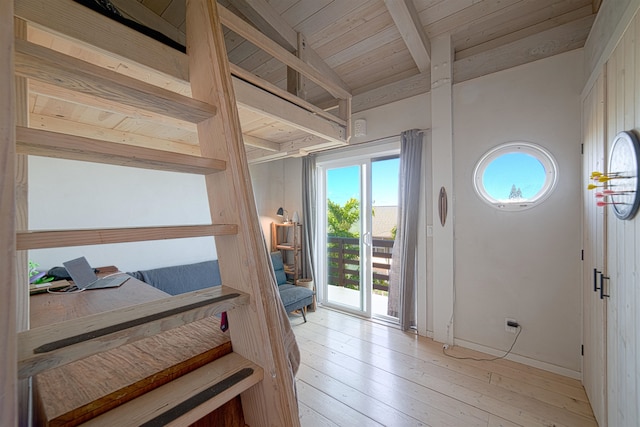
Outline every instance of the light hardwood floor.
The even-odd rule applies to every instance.
[[[322,308],[307,314],[308,323],[302,323],[302,318],[291,318],[301,353],[302,361],[297,377],[297,389],[302,427],[337,426],[453,426],[511,427],[516,426],[565,426],[588,427],[597,425],[583,388],[579,381],[507,360],[484,362],[454,359],[443,355],[441,344],[394,328]],[[492,357],[457,347],[448,352],[459,356]]]

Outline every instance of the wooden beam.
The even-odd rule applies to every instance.
[[[592,12],[595,14],[597,14],[599,10],[602,3],[602,0],[593,0],[592,3]]]
[[[97,96],[74,91],[58,86],[44,82],[35,80],[29,80],[29,94],[42,95],[54,99],[81,104],[102,111],[120,114],[136,119],[146,120],[157,124],[164,125],[174,128],[181,129],[187,132],[196,133],[196,125],[190,122],[170,117],[166,115],[145,110],[140,109],[117,102],[108,100]]]
[[[64,87],[68,89],[126,104],[133,107],[140,108],[195,123],[205,120],[215,114],[215,107],[115,72],[23,40],[16,40],[16,73],[22,76],[35,79]]]
[[[23,378],[34,375],[45,370],[59,366],[151,336],[249,303],[248,295],[226,286],[217,286],[201,290],[87,316],[37,328],[22,332],[18,336],[19,377]]]
[[[80,123],[49,116],[45,116],[31,113],[30,118],[31,126],[55,132],[73,135],[134,146],[192,155],[200,156],[200,151],[199,146],[176,141],[160,139],[124,131],[110,129],[89,124]]]
[[[454,82],[458,83],[492,73],[510,68],[554,55],[583,47],[591,29],[595,16],[591,15],[586,17],[502,46],[455,61],[454,66]]]
[[[292,105],[288,102],[275,97],[264,91],[254,86],[240,80],[236,80],[233,84],[235,91],[238,95],[237,99],[238,105],[249,110],[254,111],[309,133],[344,144],[347,136],[345,127],[329,121],[310,112],[305,111]]]
[[[257,86],[256,90],[263,89],[294,104],[328,120],[333,121],[341,125],[346,126],[346,121],[325,111],[310,103],[292,94],[265,80],[260,78],[249,72],[233,64],[230,64],[231,71],[233,75]],[[235,87],[238,79],[234,78],[233,81]],[[245,103],[249,101],[243,99],[240,103]]]
[[[263,33],[287,50],[291,52],[297,52],[297,55],[300,59],[328,77],[340,86],[350,92],[350,88],[334,70],[306,43],[306,39],[304,35],[296,32],[279,13],[275,10],[273,6],[264,0],[230,0],[231,3],[241,12]],[[302,49],[305,51],[304,55],[300,53]],[[301,39],[303,43],[302,48],[300,44]]]
[[[225,26],[257,46],[270,55],[304,75],[317,84],[321,86],[335,97],[342,99],[351,96],[349,87],[344,87],[338,82],[333,81],[316,69],[298,58],[259,31],[249,25],[230,11],[223,7],[219,7],[221,20]]]
[[[205,175],[221,171],[226,168],[226,162],[218,159],[212,159],[178,153],[120,144],[37,129],[18,127],[16,135],[17,153],[23,154],[66,159],[140,168],[167,171]]]
[[[347,142],[337,143],[333,141],[329,141],[313,135],[306,136],[306,137],[280,144],[280,150],[275,152],[259,148],[250,148],[246,149],[248,161],[252,164],[262,163],[284,158],[293,157],[298,157],[306,155],[309,153],[344,146]]]
[[[277,289],[269,256],[264,246],[264,238],[257,213],[242,137],[234,86],[232,82],[217,2],[205,0],[189,0],[187,10],[187,34],[190,80],[194,98],[217,106],[220,114],[197,125],[202,155],[228,159],[228,168],[222,173],[205,176],[212,220],[216,222],[236,222],[242,224],[236,236],[221,236],[216,238],[222,280],[253,296],[251,306],[241,307],[228,313],[231,325],[230,330],[234,351],[259,364],[269,374],[264,376],[264,380],[242,394],[243,410],[246,424],[257,427],[274,425],[300,427],[298,404],[294,393],[297,345],[283,306],[278,298]]]
[[[137,1],[123,0],[111,0],[111,3],[122,13],[131,19],[157,31],[176,42],[184,46],[186,43],[186,37],[185,33],[148,8],[142,3]]]
[[[16,256],[16,279],[17,299],[16,304],[17,324],[17,332],[30,329],[30,296],[28,286],[23,285],[29,283],[28,251],[17,251]],[[17,230],[28,228],[28,156],[17,154],[16,159],[16,211],[15,218]],[[15,109],[16,126],[29,126],[29,91],[27,78],[15,76],[15,98],[16,102]],[[29,425],[29,420],[31,416],[31,379],[23,379],[18,382],[19,425]],[[14,22],[15,38],[24,40],[27,38],[27,22],[15,17]]]
[[[539,23],[522,28],[522,23],[518,20],[514,20],[510,23],[513,27],[502,36],[494,38],[483,43],[470,45],[461,41],[463,39],[472,39],[468,32],[463,34],[457,33],[453,40],[456,47],[456,61],[497,48],[538,34],[548,30],[551,30],[561,25],[568,24],[586,17],[592,16],[591,7],[587,5],[581,8],[573,9],[556,17],[552,20],[548,19],[541,19]],[[461,42],[456,43],[457,39]]]
[[[297,51],[297,33],[275,9],[270,4],[263,0],[230,0],[230,3],[235,7],[264,34],[284,48],[291,52]]]
[[[188,70],[184,54],[123,25],[118,24],[112,20],[76,2],[65,0],[48,0],[44,2],[37,0],[15,0],[15,12],[16,16],[62,35],[67,38],[78,40],[97,48],[100,52],[113,58],[128,58],[147,68],[150,74],[155,74],[159,72],[178,78],[184,81],[188,81]],[[110,37],[103,37],[108,33]],[[90,26],[85,23],[91,22]]]
[[[301,98],[306,100],[307,96],[307,80],[298,72],[290,67],[287,67],[287,91]],[[297,33],[297,48],[295,52],[296,56],[306,63],[307,61],[307,54],[308,52],[306,40],[302,33]]]
[[[280,150],[280,143],[270,141],[255,137],[249,135],[243,134],[243,138],[244,144],[248,146],[262,149],[269,152],[276,152]]]
[[[412,0],[384,0],[385,4],[416,64],[422,74],[430,69],[430,43],[419,17]]]
[[[18,425],[17,362],[16,315],[16,285],[15,186],[15,104],[14,51],[14,1],[4,0],[0,2],[0,86],[3,94],[0,98],[0,269],[3,273],[0,282],[0,290],[3,296],[0,305],[0,374],[0,412],[3,424],[13,426]]]
[[[362,111],[387,104],[431,91],[431,72],[426,72],[392,83],[383,86],[363,93],[354,95],[352,102],[352,111],[354,114]]]
[[[104,229],[62,230],[44,231],[22,231],[17,233],[17,242],[16,246],[18,250],[23,250],[91,245],[160,240],[212,236],[233,235],[237,233],[238,226],[234,224],[215,224],[209,225],[168,226],[154,227],[139,227]]]
[[[268,162],[288,157],[287,152],[271,152],[266,150],[258,149],[253,149],[251,150],[247,150],[247,159],[250,164],[256,164]]]

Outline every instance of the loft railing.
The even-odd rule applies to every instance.
[[[360,244],[358,238],[333,237],[327,237],[328,282],[330,285],[339,286],[359,290],[360,284]],[[392,240],[377,238],[372,238],[373,278],[373,290],[388,291],[389,283],[389,273],[391,265],[392,250],[394,241]]]

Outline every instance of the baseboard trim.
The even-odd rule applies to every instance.
[[[545,362],[540,361],[516,354],[509,354],[505,359],[520,363],[554,373],[582,381],[582,376],[581,372],[573,370]],[[504,354],[504,351],[500,351],[489,347],[484,346],[471,342],[454,338],[454,345],[485,353],[494,356],[500,356]]]

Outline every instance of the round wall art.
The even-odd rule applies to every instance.
[[[624,220],[629,220],[633,218],[637,212],[640,205],[640,199],[638,195],[640,190],[638,177],[640,144],[635,134],[629,131],[623,131],[616,136],[611,147],[609,161],[609,165],[607,177],[608,180],[607,185],[611,190],[609,198],[610,203],[617,218]]]

